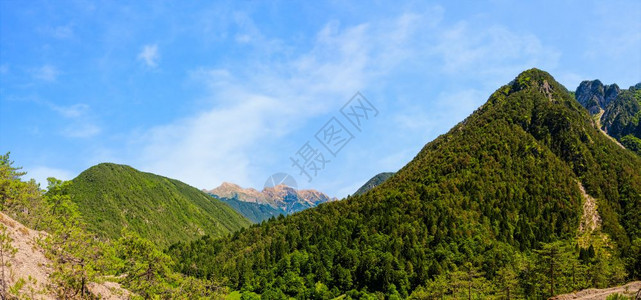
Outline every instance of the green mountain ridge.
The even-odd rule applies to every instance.
[[[368,191],[383,183],[384,182],[395,174],[394,172],[383,172],[376,175],[369,180],[354,193],[354,196],[363,194]]]
[[[559,253],[548,249],[573,249],[561,252],[576,261],[580,258],[579,273],[569,275],[567,269],[557,271],[566,278],[555,282],[554,294],[590,286],[601,286],[621,281],[622,277],[639,278],[641,271],[641,158],[620,147],[601,133],[588,113],[566,89],[545,72],[532,68],[522,73],[513,81],[494,92],[485,104],[447,133],[426,144],[415,158],[388,180],[369,192],[257,225],[220,239],[205,237],[197,241],[172,245],[167,252],[175,258],[181,272],[199,277],[226,282],[231,288],[259,293],[266,297],[324,298],[345,295],[351,298],[360,298],[374,292],[396,297],[436,297],[446,295],[463,298],[462,285],[481,297],[501,294],[507,289],[515,294],[536,298],[549,297],[546,276],[546,253]],[[582,187],[595,203],[600,224],[586,244],[578,245],[577,238],[584,213]],[[569,279],[576,277],[583,278],[580,284]],[[597,231],[608,236],[600,241]]]
[[[114,239],[120,237],[122,230],[126,228],[155,243],[160,246],[165,246],[175,242],[192,240],[204,235],[221,236],[248,226],[250,222],[229,206],[195,188],[176,180],[140,171],[128,166],[109,163],[101,163],[86,170],[73,179],[65,191],[77,205],[82,217],[88,224],[89,230],[105,238]]]

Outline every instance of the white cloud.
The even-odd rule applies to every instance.
[[[52,28],[51,34],[55,37],[61,39],[69,38],[73,36],[73,30],[70,24],[65,26],[59,26]]]
[[[82,122],[75,122],[69,125],[61,131],[61,134],[66,137],[73,138],[87,138],[95,136],[101,132],[101,128],[93,123],[86,122],[80,121]]]
[[[35,78],[43,81],[52,82],[56,80],[59,74],[59,72],[56,67],[47,64],[41,67],[33,69],[32,72],[32,76]]]
[[[70,25],[53,26],[47,27],[42,27],[38,29],[39,32],[57,39],[67,39],[73,37],[73,33],[74,34],[72,25],[68,24]]]
[[[536,36],[529,34],[517,34],[503,27],[496,26],[488,28],[471,28],[466,22],[461,22],[443,31],[439,38],[439,42],[435,49],[436,53],[442,56],[443,62],[443,69],[446,73],[461,74],[481,74],[495,76],[508,73],[512,76],[525,69],[534,67],[549,69],[556,67],[560,56],[559,52],[551,48],[544,46]]]
[[[60,135],[70,138],[89,138],[97,135],[101,132],[101,128],[95,124],[94,118],[89,105],[82,103],[66,106],[56,105],[52,103],[47,103],[50,108],[58,113],[63,117],[69,120],[68,124],[60,131]]]
[[[46,188],[47,184],[47,177],[54,177],[61,180],[68,180],[72,179],[75,175],[71,172],[67,170],[55,168],[52,168],[44,166],[38,166],[30,168],[23,168],[27,173],[23,178],[32,178],[36,180],[41,186],[41,188]]]
[[[137,164],[144,170],[172,176],[200,188],[212,188],[224,181],[231,181],[241,185],[259,187],[270,173],[265,169],[275,157],[288,156],[293,149],[284,148],[290,138],[311,119],[336,112],[357,90],[382,89],[389,77],[419,66],[430,66],[424,70],[427,79],[431,73],[452,75],[470,69],[481,69],[486,77],[481,80],[495,80],[509,73],[510,79],[525,68],[538,65],[553,66],[558,59],[558,52],[545,46],[533,35],[520,36],[500,27],[491,28],[487,34],[476,35],[485,30],[478,28],[470,29],[463,23],[450,27],[440,23],[443,12],[439,6],[425,11],[402,14],[394,18],[345,27],[337,22],[330,22],[320,29],[309,50],[284,60],[263,59],[250,65],[230,66],[224,69],[203,67],[190,73],[191,80],[205,84],[210,91],[207,97],[212,106],[195,116],[173,121],[131,138],[138,149]],[[438,95],[430,103],[418,103],[419,99],[402,107],[391,105],[390,118],[400,130],[387,130],[385,134],[408,130],[416,132],[446,119],[453,123],[460,121],[486,100],[489,94],[471,89]],[[238,36],[243,41],[271,46],[278,43],[263,38],[260,32],[251,30],[251,38]],[[320,188],[331,186],[330,192],[339,192],[338,196],[354,187],[336,187],[339,177],[332,183],[313,182]],[[426,116],[424,124],[416,124],[407,119],[408,113]],[[415,109],[419,105],[443,112],[437,113]],[[389,159],[395,162],[408,155],[404,153]],[[381,168],[388,168],[392,161],[380,161]],[[381,137],[377,140],[393,140],[395,137]],[[412,70],[418,74],[422,70]]]
[[[155,44],[151,44],[149,45],[145,45],[141,51],[138,55],[138,59],[143,61],[147,66],[152,67],[156,67],[160,58],[160,55],[158,50],[158,46]]]
[[[69,106],[59,106],[52,104],[50,104],[51,108],[62,115],[63,117],[70,118],[78,118],[83,116],[89,111],[89,107],[87,104],[79,103],[81,104],[76,104]]]

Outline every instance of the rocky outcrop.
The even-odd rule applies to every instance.
[[[232,183],[224,182],[218,187],[208,191],[204,191],[220,199],[232,199],[240,201],[261,204],[265,204],[282,211],[286,214],[292,213],[316,206],[322,203],[338,200],[328,196],[321,192],[314,190],[298,190],[283,184],[270,187],[266,187],[260,192],[252,188],[244,188]]]
[[[598,126],[601,131],[610,137],[616,140],[618,144],[623,146],[641,155],[641,147],[637,147],[641,144],[641,100],[641,82],[627,89],[620,89],[616,84],[608,85],[604,85],[598,80],[591,81],[583,81],[577,89],[575,93],[576,100],[583,106],[593,115]]]
[[[600,111],[605,109],[618,95],[620,91],[619,87],[615,84],[609,85],[603,85],[601,81],[597,80],[587,81],[587,80],[580,83],[576,91],[576,100],[592,114],[598,114]]]

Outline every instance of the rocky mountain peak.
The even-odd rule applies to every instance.
[[[232,199],[241,201],[268,205],[274,208],[281,210],[286,213],[291,213],[315,206],[325,202],[338,200],[335,198],[331,198],[323,193],[315,190],[297,190],[289,186],[282,184],[271,187],[266,187],[260,192],[252,188],[243,188],[235,184],[224,182],[218,187],[206,192],[219,198],[226,199]]]
[[[588,80],[581,82],[576,91],[576,98],[579,103],[587,109],[592,114],[598,114],[600,111],[605,109],[620,93],[620,89],[617,84],[605,85],[598,79],[596,80]]]

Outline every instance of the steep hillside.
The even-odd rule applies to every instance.
[[[591,81],[583,81],[577,89],[575,94],[577,99],[599,122],[602,130],[620,142],[627,148],[641,155],[641,83],[631,87],[627,90],[619,88],[616,84],[608,85],[604,85],[598,80]]]
[[[2,238],[6,239],[15,251],[12,256],[7,254],[8,250],[6,246],[0,247],[4,252],[2,254],[3,259],[10,258],[2,262],[6,263],[5,272],[7,286],[12,288],[10,294],[13,296],[20,296],[16,299],[57,299],[54,291],[49,290],[51,284],[50,274],[52,273],[51,262],[47,259],[45,254],[38,241],[46,234],[45,232],[35,231],[26,227],[0,211],[0,227],[3,227],[2,234],[7,234]],[[130,297],[130,292],[121,288],[119,284],[114,282],[105,281],[100,283],[89,283],[88,288],[90,293],[103,299],[121,299]],[[8,297],[10,300],[15,298]]]
[[[226,279],[231,287],[264,294],[297,297],[333,297],[345,294],[355,299],[372,292],[403,297],[412,294],[418,298],[439,298],[444,294],[454,297],[481,297],[511,294],[539,298],[592,286],[599,287],[622,282],[626,276],[638,279],[641,262],[641,158],[622,148],[600,133],[586,110],[559,84],[547,73],[534,69],[522,73],[512,82],[498,89],[481,108],[449,131],[426,145],[414,159],[387,181],[371,192],[342,201],[327,204],[253,227],[223,239],[204,238],[193,243],[173,245],[170,250],[183,272],[217,280]],[[584,213],[581,185],[595,201],[605,241],[597,231],[584,246],[578,246],[579,225]]]
[[[247,226],[251,223],[227,205],[190,186],[179,181],[152,174],[138,171],[128,166],[106,163],[89,168],[76,177],[65,190],[76,204],[83,218],[88,224],[89,230],[101,236],[114,239],[120,236],[122,230],[126,228],[162,246],[181,241],[192,240],[204,235],[221,236]]]
[[[369,180],[354,193],[355,196],[363,194],[368,191],[381,184],[394,175],[394,172],[384,172],[376,175]]]

